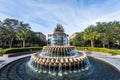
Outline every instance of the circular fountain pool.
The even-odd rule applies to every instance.
[[[120,73],[116,68],[109,64],[103,61],[96,59],[92,57],[88,57],[89,61],[91,65],[91,67],[89,71],[76,72],[76,73],[73,72],[69,74],[65,75],[65,74],[61,76],[56,76],[50,75],[46,73],[42,73],[42,72],[40,73],[33,71],[34,70],[29,68],[27,63],[29,62],[30,57],[25,57],[27,58],[24,58],[17,60],[13,62],[12,62],[1,69],[0,70],[0,80],[120,80]]]

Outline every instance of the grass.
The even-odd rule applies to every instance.
[[[96,52],[101,52],[108,53],[114,55],[120,55],[120,51],[111,49],[105,48],[98,48],[94,47],[96,48],[88,47],[77,47],[77,50],[84,50]]]

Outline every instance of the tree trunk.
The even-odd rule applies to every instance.
[[[7,41],[5,39],[5,43],[3,40],[3,48],[7,47],[6,46]]]
[[[25,40],[23,40],[23,47],[25,47]]]
[[[110,45],[108,41],[108,48],[110,48]]]
[[[120,47],[120,40],[118,40],[118,50]]]
[[[110,45],[108,43],[108,48],[110,48]]]
[[[94,40],[91,40],[91,47],[94,47]]]
[[[9,48],[11,48],[13,43],[13,39],[15,38],[11,38],[11,40],[8,40]]]
[[[11,42],[9,40],[9,48],[11,48]]]
[[[12,46],[14,38],[12,38],[10,44],[10,49]]]
[[[103,48],[105,48],[105,44],[103,42]]]
[[[120,45],[120,40],[118,40],[118,45]]]

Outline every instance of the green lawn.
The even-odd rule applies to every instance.
[[[77,50],[83,50],[96,52],[100,52],[109,53],[113,55],[120,55],[120,50],[116,50],[105,48],[98,48],[94,47],[96,48],[88,47],[77,47]]]

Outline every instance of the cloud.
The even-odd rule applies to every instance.
[[[42,32],[46,34],[52,33],[55,27],[58,23],[63,25],[65,29],[66,33],[67,33],[70,35],[75,32],[79,32],[84,30],[88,25],[94,24],[99,21],[105,21],[120,20],[120,6],[119,8],[120,3],[119,0],[56,0],[23,0],[25,1],[17,0],[12,1],[10,0],[0,0],[0,20],[3,20],[8,17],[10,18],[14,18],[19,20],[24,21],[30,24],[33,31]]]

